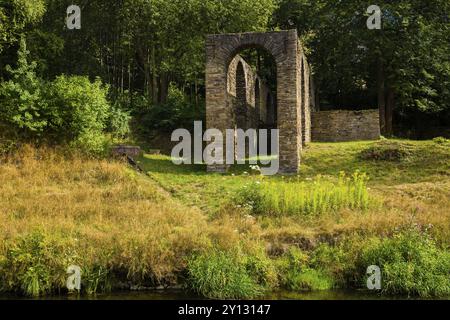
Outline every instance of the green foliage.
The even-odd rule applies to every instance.
[[[60,141],[68,142],[71,145],[87,152],[94,153],[101,153],[107,144],[107,140],[103,133],[106,127],[108,118],[110,114],[110,107],[106,98],[108,90],[99,79],[92,83],[87,77],[79,76],[67,76],[63,75],[58,77],[50,84],[46,98],[51,109],[56,111],[56,115],[51,120],[49,127],[50,135],[56,135]]]
[[[107,122],[108,124],[107,128],[108,132],[112,133],[115,138],[123,139],[127,137],[130,133],[130,123],[131,117],[129,112],[124,111],[118,106],[113,106],[110,111],[109,117]]]
[[[71,260],[69,252],[71,252],[71,245],[59,239],[55,239],[54,235],[51,237],[37,231],[23,237],[11,246],[4,257],[0,257],[0,275],[1,285],[0,289],[3,291],[12,291],[32,296],[37,296],[45,294],[53,293],[65,285],[66,276],[65,271]]]
[[[265,289],[269,289],[277,287],[278,283],[278,278],[277,271],[276,267],[271,259],[267,256],[265,252],[264,247],[259,246],[256,251],[247,253],[244,258],[245,268],[251,277],[260,285]]]
[[[447,139],[443,137],[437,137],[432,140],[432,141],[437,144],[443,145],[448,144],[450,143],[450,139]]]
[[[411,229],[400,233],[389,239],[374,239],[364,247],[358,264],[362,283],[365,278],[364,273],[367,267],[371,265],[376,265],[380,267],[382,272],[382,293],[386,294],[428,297],[435,296],[445,296],[450,295],[450,253],[448,250],[440,249],[432,239],[428,236],[426,232],[415,229]]]
[[[0,0],[0,54],[5,46],[13,44],[16,40],[20,38],[21,33],[28,24],[32,24],[40,21],[46,10],[45,4],[45,0]]]
[[[217,250],[213,250],[206,253],[194,256],[189,259],[187,268],[188,274],[187,282],[190,289],[208,298],[225,299],[253,298],[262,294],[263,289],[252,276],[252,270],[254,273],[254,264],[249,263],[250,271],[247,268],[246,261],[234,252],[226,252]]]
[[[382,9],[382,30],[369,30],[365,24],[369,15],[366,11],[371,3],[360,0],[335,1],[319,0],[280,0],[279,5],[274,14],[273,25],[282,29],[288,29],[296,27],[307,49],[309,62],[313,65],[315,85],[320,89],[321,108],[371,108],[388,100],[389,92],[395,96],[395,122],[407,122],[409,129],[414,125],[419,129],[428,129],[422,124],[423,118],[419,116],[415,124],[409,117],[432,112],[435,121],[442,120],[442,110],[450,110],[450,64],[447,57],[450,50],[450,29],[448,21],[450,3],[446,0],[438,0],[425,3],[419,0],[397,1],[380,0],[376,4]],[[383,82],[385,86],[377,86]]]
[[[137,124],[137,134],[140,136],[151,136],[153,133],[158,132],[170,133],[177,128],[192,128],[194,120],[202,120],[204,109],[196,109],[196,106],[188,101],[186,96],[174,84],[170,84],[169,91],[166,103],[155,105],[147,106],[141,109],[136,108],[134,113],[139,124]]]
[[[42,95],[43,87],[42,83],[37,77],[34,70],[36,66],[35,62],[29,63],[27,59],[28,52],[26,48],[26,43],[24,38],[22,38],[18,52],[18,60],[16,70],[7,65],[7,69],[11,75],[11,80],[0,83],[0,122],[10,130],[13,136],[19,136],[23,138],[29,138],[35,135],[40,135],[44,130],[48,123],[48,118],[50,111],[46,101],[42,101]]]
[[[18,140],[58,143],[66,143],[89,153],[98,154],[103,152],[108,144],[108,140],[104,133],[109,123],[109,131],[116,136],[123,136],[129,131],[127,126],[129,118],[127,114],[116,109],[111,110],[107,100],[108,88],[97,78],[93,83],[85,76],[69,76],[61,75],[51,82],[46,82],[38,78],[34,71],[36,63],[28,63],[25,39],[22,39],[20,48],[18,52],[18,65],[16,69],[7,68],[11,74],[11,80],[0,84],[0,126],[5,128],[2,134]]]
[[[323,242],[311,253],[309,263],[310,268],[317,270],[322,270],[333,279],[334,287],[347,287],[348,282],[352,282],[352,272],[348,271],[353,269],[353,262],[352,253],[350,249],[346,248],[342,245],[338,245],[332,246]]]
[[[366,186],[367,176],[356,171],[351,177],[347,177],[343,172],[339,177],[336,182],[319,176],[313,181],[288,181],[286,182],[277,180],[257,182],[243,187],[236,197],[237,204],[245,207],[257,214],[280,215],[315,215],[338,210],[343,208],[358,209],[366,209],[369,205],[370,200]]]
[[[290,290],[309,290],[307,291],[316,290],[325,290],[333,288],[333,279],[327,274],[320,269],[313,269],[308,266],[308,256],[299,249],[295,247],[291,247],[287,253],[277,262],[279,272],[280,282],[283,287]]]
[[[107,292],[111,291],[112,286],[111,281],[111,276],[108,269],[102,265],[95,265],[93,266],[87,267],[83,269],[82,280],[81,287],[82,285],[82,290],[88,294],[94,294],[100,292]]]

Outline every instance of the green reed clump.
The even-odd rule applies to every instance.
[[[365,273],[367,266],[376,265],[380,267],[382,275],[382,282],[381,293],[389,295],[402,295],[426,297],[441,297],[450,296],[450,251],[439,247],[435,242],[427,233],[415,229],[411,229],[397,234],[393,238],[386,239],[374,238],[364,246],[357,262],[357,265],[361,281],[364,286],[366,277]]]
[[[335,211],[343,208],[356,209],[365,209],[369,206],[370,200],[366,185],[368,178],[364,173],[356,172],[350,176],[346,176],[345,173],[341,173],[337,180],[332,180],[319,176],[313,180],[309,181],[283,181],[277,180],[265,181],[246,186],[239,192],[237,199],[238,205],[248,208],[256,214],[283,215],[315,215],[327,212]]]
[[[206,253],[193,256],[188,260],[187,271],[188,275],[187,282],[188,287],[195,292],[205,297],[216,299],[231,299],[254,298],[261,295],[264,291],[264,286],[258,283],[259,278],[255,276],[254,261],[249,264],[246,257],[236,252],[228,252],[217,250],[213,250]],[[257,262],[260,266],[261,261]]]
[[[0,257],[0,290],[21,293],[30,296],[36,296],[53,293],[64,287],[66,278],[66,267],[71,264],[70,260],[72,245],[66,241],[55,236],[51,237],[41,232],[36,231],[25,236],[9,246],[4,255]]]
[[[277,260],[277,267],[280,280],[279,281],[281,286],[286,289],[296,291],[300,290],[304,291],[327,290],[333,288],[334,284],[333,278],[327,273],[320,268],[311,269],[308,255],[295,247],[291,247],[282,257]]]

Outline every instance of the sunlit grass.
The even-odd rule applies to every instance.
[[[328,212],[337,211],[343,208],[356,210],[360,209],[363,210],[368,208],[369,204],[369,194],[366,185],[367,177],[364,173],[355,172],[352,176],[348,177],[343,172],[335,181],[318,176],[310,181],[295,181],[265,180],[244,187],[237,198],[238,204],[250,208],[255,214],[263,214],[279,216],[282,215],[315,215]]]

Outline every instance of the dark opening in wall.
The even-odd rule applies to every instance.
[[[244,69],[242,62],[239,62],[237,66],[236,75],[236,105],[235,107],[236,125],[238,128],[247,129],[247,103],[246,92],[247,90],[246,85],[246,81]]]

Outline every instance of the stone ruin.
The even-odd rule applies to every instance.
[[[280,173],[298,173],[300,163],[302,146],[311,141],[311,111],[313,99],[310,99],[310,73],[309,66],[296,30],[274,32],[209,35],[206,42],[206,127],[220,129],[224,135],[226,129],[238,128],[242,129],[255,128],[279,128],[279,153]],[[270,90],[238,53],[249,48],[261,48],[271,54],[276,64],[277,76],[277,89],[275,93]],[[229,166],[222,164],[208,165],[208,171],[215,172],[225,172]],[[217,152],[222,152],[225,158],[225,150],[216,149]]]

